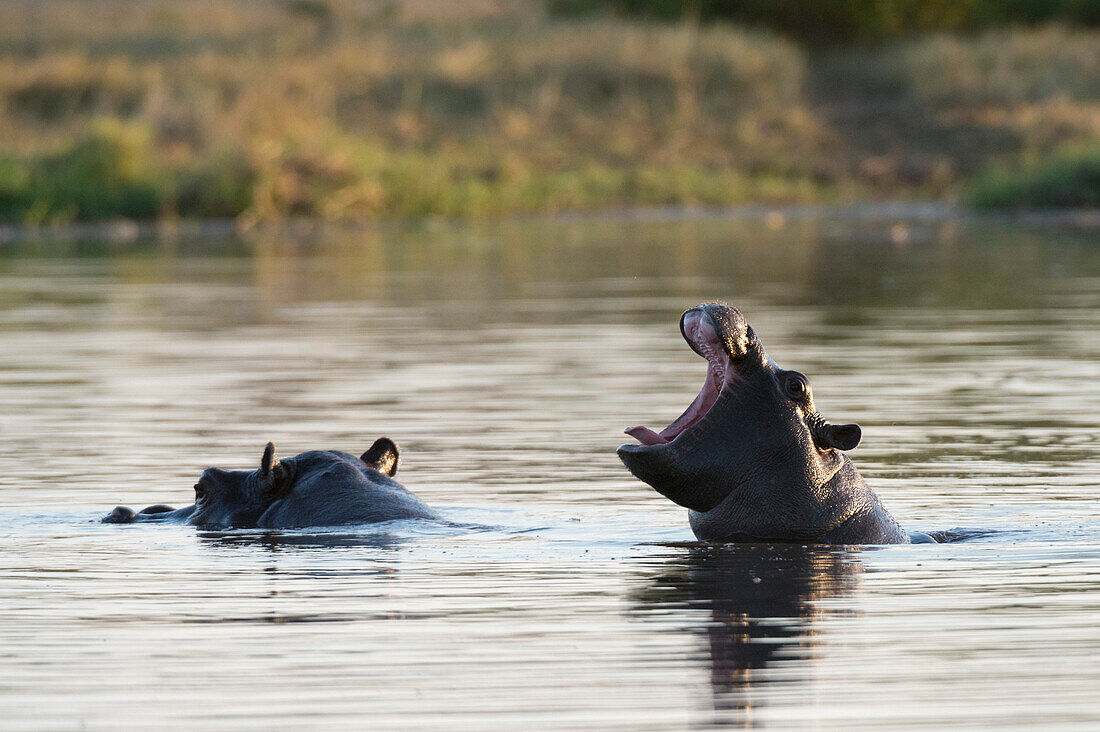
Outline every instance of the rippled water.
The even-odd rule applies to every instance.
[[[728,725],[799,729],[1033,727],[1096,729],[1100,721],[1100,253],[1093,234],[1031,229],[1005,222],[826,216],[541,222],[410,230],[309,230],[226,240],[7,245],[0,261],[0,722],[4,729],[226,728],[662,729]],[[626,425],[668,423],[696,394],[706,366],[680,339],[675,319],[685,307],[718,297],[740,306],[778,363],[809,373],[823,414],[863,425],[864,441],[852,458],[905,527],[971,538],[933,546],[858,548],[697,545],[682,510],[631,478],[614,454]],[[384,433],[404,450],[399,478],[451,520],[296,532],[202,532],[189,527],[100,525],[96,519],[117,504],[188,503],[195,477],[208,465],[251,469],[270,438],[284,456],[315,447],[360,451]]]

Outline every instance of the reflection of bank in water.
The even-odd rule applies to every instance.
[[[720,546],[692,546],[664,566],[647,587],[634,595],[636,610],[657,612],[666,618],[669,612],[709,610],[706,614],[689,613],[693,632],[706,637],[716,723],[751,723],[752,711],[768,691],[778,691],[777,684],[805,681],[809,675],[809,663],[816,654],[815,624],[824,611],[817,602],[850,593],[856,588],[861,567],[856,552],[836,548],[789,545],[728,545]]]

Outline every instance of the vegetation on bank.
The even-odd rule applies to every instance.
[[[969,198],[977,207],[1030,209],[1045,208],[1100,208],[1100,146],[1086,149],[1060,152],[1021,170],[998,170],[981,177],[973,185]]]
[[[931,35],[877,47],[809,51],[775,35],[728,26],[580,18],[564,21],[545,15],[541,1],[407,0],[385,4],[314,0],[279,2],[13,0],[0,6],[0,221],[32,224],[118,218],[205,217],[359,219],[431,216],[478,216],[624,205],[721,205],[745,202],[843,202],[888,197],[954,198],[987,171],[1019,169],[1069,145],[1088,145],[1100,135],[1100,33],[1054,26],[1030,30],[994,30],[974,36]],[[1095,175],[1074,179],[1095,186]]]

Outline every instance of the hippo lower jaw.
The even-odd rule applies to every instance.
[[[737,378],[737,371],[730,357],[724,350],[714,324],[702,310],[691,310],[686,313],[681,322],[681,330],[685,339],[694,351],[705,358],[708,364],[706,377],[699,393],[683,414],[659,433],[645,426],[628,427],[624,432],[638,440],[643,447],[667,445],[703,420],[717,402],[726,386]],[[632,447],[637,451],[641,446],[624,445],[619,449]]]

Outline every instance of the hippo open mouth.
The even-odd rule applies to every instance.
[[[706,377],[700,392],[680,417],[658,433],[644,425],[626,429],[625,433],[633,437],[646,446],[667,444],[704,418],[716,402],[726,385],[736,379],[737,373],[730,356],[725,349],[714,322],[704,309],[698,308],[685,312],[681,319],[680,328],[684,338],[695,352],[704,357],[708,364]]]

